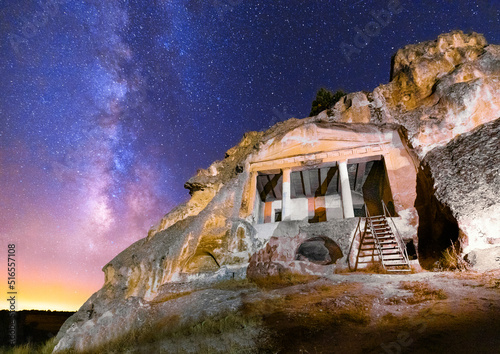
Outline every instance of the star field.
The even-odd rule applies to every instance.
[[[500,3],[493,1],[306,1],[178,0],[137,1],[65,0],[5,0],[0,5],[0,248],[14,242],[18,250],[20,308],[77,309],[103,282],[101,268],[119,252],[147,234],[147,230],[172,208],[189,197],[182,184],[200,168],[206,168],[213,160],[224,158],[224,152],[238,142],[247,130],[265,130],[274,123],[293,117],[307,117],[316,92],[321,87],[349,92],[363,90],[370,91],[389,80],[391,55],[405,45],[434,39],[441,33],[457,29],[482,33],[490,43],[500,43]],[[382,13],[387,14],[382,24],[368,25]],[[365,31],[365,39],[355,41],[358,31]],[[344,48],[356,48],[350,55]]]

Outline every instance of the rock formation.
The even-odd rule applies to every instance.
[[[171,295],[223,279],[279,275],[284,273],[327,274],[348,268],[356,243],[357,216],[383,213],[381,201],[385,203],[403,240],[418,245],[420,262],[429,268],[449,242],[461,241],[463,249],[476,264],[484,265],[481,251],[499,246],[500,206],[499,148],[500,86],[500,46],[488,45],[482,35],[457,31],[439,36],[437,40],[407,46],[395,53],[391,71],[391,81],[370,92],[349,93],[331,109],[324,111],[317,116],[278,123],[267,131],[247,133],[238,145],[227,151],[224,160],[215,162],[206,170],[201,170],[184,185],[191,193],[191,200],[167,214],[148,234],[118,255],[104,267],[105,283],[59,331],[56,350],[89,348],[111,340],[119,334],[140,326],[145,321],[158,321],[172,313],[171,306],[160,300]],[[239,303],[214,290],[206,290],[206,298],[200,299],[200,305],[209,311],[213,303],[224,300],[236,307]]]
[[[462,241],[463,253],[473,252],[469,257],[473,264],[480,262],[476,269],[486,270],[500,267],[495,258],[500,257],[500,118],[478,127],[470,132],[460,135],[444,146],[430,151],[424,158],[418,177],[418,187],[423,190],[416,202],[420,217],[419,243],[422,256],[428,256],[432,260],[436,260],[444,249],[450,246],[450,242]],[[431,193],[425,193],[425,189],[431,189]],[[478,252],[484,256],[477,259]],[[483,251],[490,248],[489,252]]]

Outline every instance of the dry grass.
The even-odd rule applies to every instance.
[[[373,262],[375,263],[371,263],[365,268],[358,268],[358,270],[357,271],[365,273],[376,274],[387,274],[389,273],[383,266],[381,262]]]
[[[403,301],[409,304],[415,304],[427,301],[434,300],[443,300],[448,297],[442,289],[435,289],[425,282],[415,282],[405,281],[400,283],[400,288],[406,290],[413,291],[413,296],[409,298],[404,298]]]
[[[320,277],[289,272],[276,276],[272,276],[254,279],[253,281],[259,288],[268,289],[277,289],[299,284],[305,284],[311,282],[320,278]]]
[[[320,284],[306,292],[295,292],[287,295],[252,303],[246,304],[246,313],[267,318],[275,316],[284,317],[295,322],[289,323],[300,323],[301,326],[313,330],[328,324],[345,322],[345,321],[364,325],[369,323],[370,319],[369,314],[372,306],[373,296],[364,294],[358,292],[362,285],[355,283],[347,284]]]
[[[470,264],[460,256],[459,251],[455,245],[451,242],[451,246],[444,251],[443,251],[441,259],[439,261],[439,266],[440,270],[451,270],[466,271],[470,269]]]
[[[491,288],[500,289],[500,279],[492,278],[490,279],[489,279],[486,285],[487,288]]]
[[[263,331],[267,336],[263,336],[259,344],[259,352],[296,352],[298,343],[309,343],[315,339],[322,341],[325,336],[331,336],[333,332],[352,326],[354,328],[365,327],[369,324],[371,319],[370,315],[374,296],[362,292],[363,285],[358,283],[336,284],[319,282],[313,286],[295,286],[288,291],[286,295],[282,292],[280,296],[274,297],[259,301],[246,303],[243,310],[246,315],[262,318]]]
[[[226,290],[233,290],[233,291],[245,289],[253,288],[257,287],[255,283],[246,278],[242,279],[235,279],[225,280],[217,283],[211,286],[211,288],[215,289]]]
[[[55,337],[51,339],[40,345],[35,345],[30,343],[13,347],[7,348],[9,347],[0,347],[0,353],[9,354],[31,354],[35,353],[40,354],[51,354],[56,344]]]
[[[465,286],[479,287],[483,286],[487,288],[500,288],[500,271],[496,270],[488,272],[477,272],[471,270],[464,272],[451,272],[445,276],[452,278],[463,280],[470,280],[475,281],[479,284],[475,285],[472,285],[465,283]]]

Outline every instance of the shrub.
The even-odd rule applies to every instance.
[[[317,93],[315,99],[312,103],[311,113],[308,115],[313,116],[318,114],[324,110],[329,109],[335,105],[335,103],[339,101],[342,97],[347,94],[342,90],[338,90],[334,93],[324,88],[320,88]]]
[[[459,251],[458,247],[452,242],[450,247],[449,247],[442,252],[442,256],[439,261],[439,268],[442,270],[454,270],[465,271],[470,269],[469,263],[462,258]]]

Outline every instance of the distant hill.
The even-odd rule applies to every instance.
[[[31,310],[24,310],[16,312],[17,324],[17,345],[24,344],[30,342],[34,344],[43,342],[55,336],[66,319],[76,312],[71,312]],[[9,311],[5,310],[0,310],[0,346],[7,345],[9,344],[8,330],[9,320]]]

